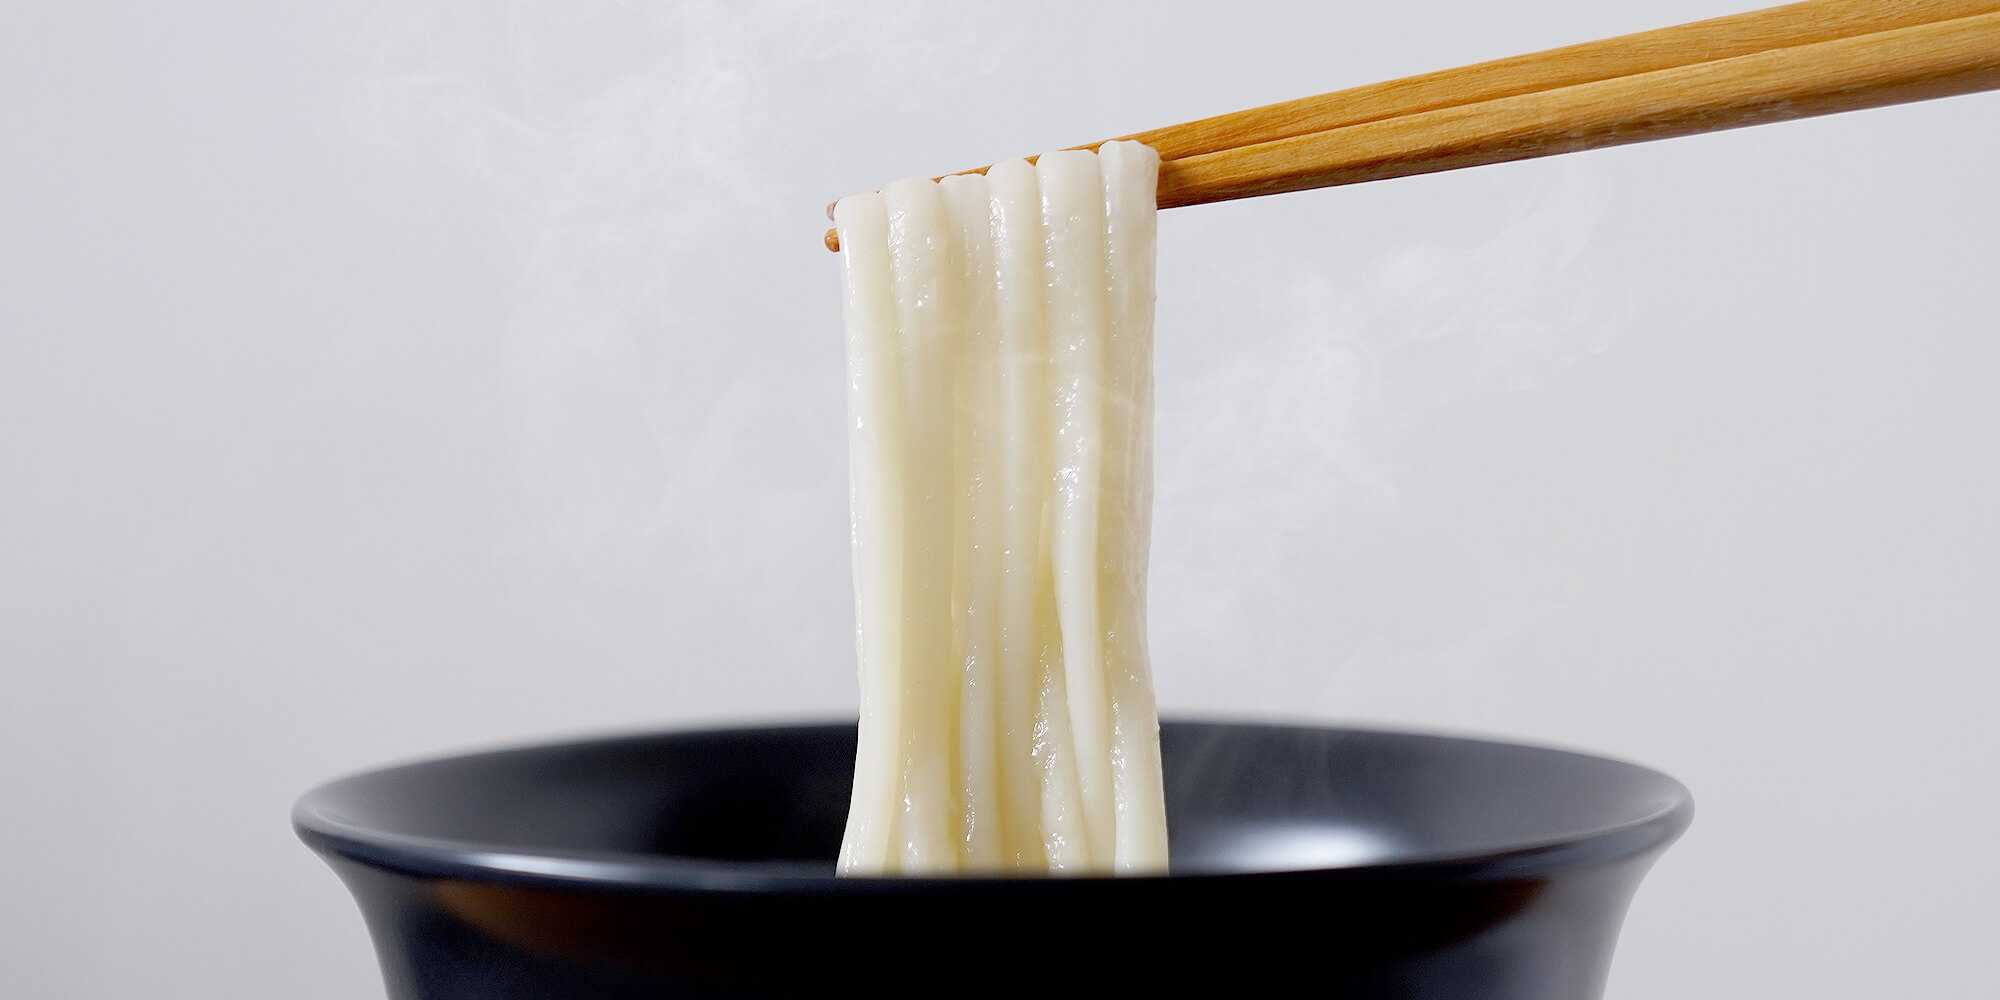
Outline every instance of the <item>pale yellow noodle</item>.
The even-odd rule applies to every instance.
[[[1112,142],[1098,151],[1104,182],[1109,323],[1104,384],[1104,471],[1100,529],[1104,546],[1100,562],[1106,665],[1114,717],[1114,775],[1117,827],[1114,865],[1122,873],[1160,872],[1166,867],[1167,839],[1157,721],[1147,644],[1146,593],[1152,498],[1152,343],[1157,217],[1150,195],[1157,187],[1159,156],[1138,143]]]
[[[983,175],[960,175],[940,182],[951,229],[959,325],[953,422],[956,433],[955,478],[958,499],[954,548],[958,558],[953,605],[958,612],[955,628],[956,659],[962,668],[958,744],[961,795],[959,840],[962,868],[977,871],[999,870],[1003,857],[998,766],[996,674],[1000,553],[998,468],[1003,428],[998,419],[999,357],[988,183]]]
[[[1014,869],[1045,870],[1048,863],[1040,821],[1042,779],[1034,753],[1042,642],[1037,595],[1041,588],[1044,511],[1050,481],[1046,422],[1050,377],[1041,272],[1043,256],[1039,189],[1033,168],[1022,159],[996,164],[988,170],[1000,360],[1000,420],[1005,429],[1000,470],[1003,497],[998,679],[1000,768],[1008,857]]]
[[[948,240],[942,201],[934,182],[907,179],[885,187],[897,298],[897,318],[903,355],[904,485],[903,635],[902,858],[907,869],[955,871],[958,853],[950,817],[958,810],[952,768],[959,688],[951,648],[952,447],[949,319],[951,307],[946,247]]]
[[[854,789],[840,859],[841,870],[886,870],[899,852],[891,807],[901,796],[893,784],[902,747],[901,520],[901,369],[885,206],[880,195],[868,194],[843,199],[836,207],[836,223],[851,252],[845,255],[844,295],[847,341],[853,566],[857,611],[857,655],[862,695]]]
[[[1166,833],[1155,712],[1145,638],[1145,594],[1151,499],[1152,317],[1157,155],[1136,143],[1112,143],[1096,154],[1076,150],[996,165],[984,176],[902,181],[837,206],[846,270],[856,607],[863,705],[854,792],[839,868],[845,874],[1021,871],[1069,874],[1156,873],[1166,869]]]
[[[1048,261],[1046,280],[1051,347],[1055,369],[1056,470],[1055,487],[1054,587],[1062,635],[1063,667],[1073,750],[1091,868],[1111,869],[1115,843],[1110,696],[1104,672],[1102,627],[1098,588],[1098,522],[1103,452],[1102,426],[1103,364],[1108,291],[1103,258],[1104,207],[1102,182],[1096,154],[1081,150],[1046,154],[1038,160]]]

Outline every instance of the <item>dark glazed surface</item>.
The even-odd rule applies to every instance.
[[[605,739],[467,756],[388,769],[333,782],[304,796],[293,815],[301,836],[333,865],[363,906],[394,998],[749,996],[869,989],[893,996],[1010,988],[1062,996],[1073,964],[1125,988],[1307,981],[1320,996],[1581,999],[1598,997],[1621,916],[1644,870],[1688,823],[1692,804],[1680,783],[1642,767],[1560,751],[1438,736],[1322,728],[1169,722],[1163,729],[1174,874],[1140,879],[836,879],[831,876],[852,778],[852,725],[777,727]]]

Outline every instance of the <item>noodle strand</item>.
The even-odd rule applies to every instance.
[[[918,870],[955,871],[957,851],[950,820],[957,811],[952,776],[959,687],[951,648],[951,535],[953,504],[950,378],[954,348],[949,333],[948,237],[941,198],[934,183],[915,179],[897,182],[884,189],[896,286],[896,311],[903,357],[903,520],[905,525],[903,634],[902,854],[904,865]]]
[[[841,200],[836,207],[836,224],[855,252],[846,256],[844,299],[847,340],[853,561],[857,610],[857,658],[863,695],[854,788],[840,860],[842,870],[884,870],[891,867],[895,825],[890,806],[900,798],[891,784],[902,744],[901,565],[901,429],[900,359],[885,205],[880,195],[868,194]]]
[[[1152,448],[1152,316],[1157,154],[1141,145],[1125,142],[995,165],[982,176],[904,180],[836,206],[845,270],[857,643],[863,698],[854,791],[839,867],[843,874],[990,872],[1153,873],[1165,871],[1167,843],[1156,721],[1145,635]]]
[[[1054,584],[1062,635],[1064,680],[1090,867],[1108,869],[1112,864],[1115,816],[1112,799],[1110,695],[1105,679],[1098,581],[1098,520],[1103,450],[1102,412],[1104,343],[1108,292],[1103,255],[1104,210],[1103,185],[1096,155],[1087,151],[1065,151],[1042,156],[1035,167],[1042,186],[1047,262],[1046,282],[1050,336],[1055,373],[1056,493]]]

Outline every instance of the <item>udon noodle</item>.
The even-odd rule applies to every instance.
[[[1156,716],[1146,644],[1145,587],[1150,527],[1156,153],[1139,143],[1108,142],[1098,152],[1068,151],[994,165],[987,174],[907,180],[838,202],[849,373],[852,535],[862,702],[854,792],[839,864],[842,874],[1041,873],[1090,874],[1163,872],[1167,847]]]

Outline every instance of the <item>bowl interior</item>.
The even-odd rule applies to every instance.
[[[750,873],[815,878],[830,876],[842,831],[852,778],[854,728],[851,724],[756,728],[612,738],[491,752],[389,768],[329,783],[300,800],[294,820],[314,846],[410,868],[512,868],[525,873],[665,879]],[[1685,825],[1691,805],[1678,781],[1636,765],[1558,750],[1452,737],[1350,729],[1169,721],[1161,729],[1174,875],[1408,864],[1524,862],[1553,850],[1629,853],[1670,839]]]

